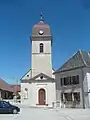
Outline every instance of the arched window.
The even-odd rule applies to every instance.
[[[40,53],[43,53],[43,43],[40,43]]]
[[[25,88],[24,93],[24,99],[28,99],[28,90],[29,89]]]

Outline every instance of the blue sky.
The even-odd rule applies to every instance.
[[[43,8],[43,12],[45,21],[47,23],[51,26],[51,30],[53,37],[52,56],[53,66],[56,70],[57,69],[71,56],[79,49],[84,49],[82,50],[90,51],[90,0],[51,0],[53,1],[47,0],[37,0],[39,1],[33,0],[0,0],[0,77],[10,83],[16,83],[16,80],[21,78],[30,68],[31,58],[31,44],[29,40],[29,38],[31,35],[31,33],[33,25],[39,22],[40,14],[40,9]]]

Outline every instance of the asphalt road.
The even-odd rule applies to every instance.
[[[8,114],[0,114],[0,120],[16,120],[14,119],[19,120],[90,120],[90,109],[84,109],[86,110],[80,109],[55,109],[39,108],[32,108],[24,107],[26,108],[21,108],[21,112],[20,113],[16,115]]]

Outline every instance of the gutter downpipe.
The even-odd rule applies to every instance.
[[[82,67],[81,69],[82,78],[81,85],[82,90],[81,88],[82,91],[82,95],[83,105],[83,109],[85,109],[85,101],[84,96],[85,96],[84,92],[84,88],[83,84],[84,80],[84,72]]]

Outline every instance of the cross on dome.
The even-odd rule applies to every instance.
[[[44,23],[44,19],[42,10],[41,8],[40,17],[40,24]]]

